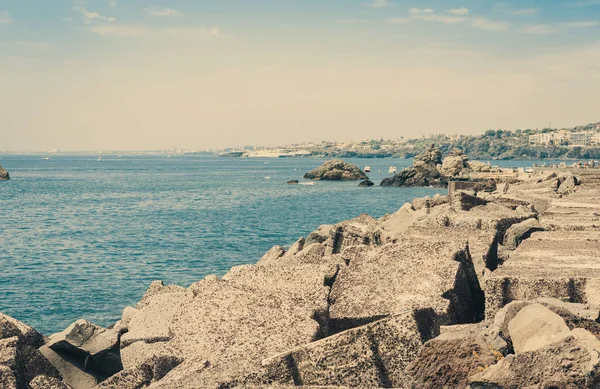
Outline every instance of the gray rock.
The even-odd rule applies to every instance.
[[[94,387],[99,382],[106,378],[106,376],[98,374],[90,370],[85,370],[84,361],[79,358],[71,354],[64,352],[57,352],[46,346],[42,346],[39,350],[42,355],[57,369],[65,384],[66,384],[75,389],[89,389]]]
[[[344,180],[342,181],[351,180],[368,180],[367,175],[360,169],[356,166],[339,159],[334,159],[325,162],[319,167],[305,174],[304,178],[308,179],[325,180],[337,180],[335,181]]]
[[[43,375],[39,375],[31,381],[29,385],[31,389],[73,389],[69,385],[65,384],[62,380],[54,377],[50,377]]]
[[[452,194],[450,202],[452,206],[456,209],[464,211],[468,211],[475,207],[481,206],[485,206],[489,202],[482,198],[471,195],[466,193],[462,191],[457,191]]]
[[[437,169],[435,165],[431,165],[421,161],[415,161],[412,167],[406,168],[390,178],[385,178],[380,184],[380,186],[385,187],[423,186],[430,186],[445,187],[447,184],[447,179],[443,177]]]
[[[558,341],[570,335],[570,331],[565,322],[561,317],[543,306],[539,304],[532,304],[522,308],[514,318],[508,323],[508,331],[516,354],[540,349]]]
[[[262,364],[271,374],[266,381],[286,384],[323,386],[338,385],[353,387],[402,387],[411,380],[404,373],[405,368],[415,357],[423,342],[440,333],[434,310],[428,309],[414,312],[411,311],[384,319],[368,325],[352,329],[265,360]]]
[[[365,181],[360,182],[358,186],[361,187],[371,187],[375,185],[372,181],[368,180],[363,180]]]
[[[565,195],[568,194],[574,191],[576,186],[577,186],[581,183],[580,182],[577,177],[573,176],[574,175],[571,175],[567,176],[560,179],[560,183],[557,189],[557,193]]]
[[[531,218],[520,223],[514,224],[506,231],[503,242],[504,248],[510,250],[514,250],[520,245],[522,241],[530,237],[533,232],[540,231],[544,231],[544,229],[536,218]]]
[[[84,370],[91,370],[99,374],[109,376],[118,372],[123,368],[120,355],[120,334],[116,331],[102,328],[84,320],[78,320],[62,332],[53,335],[49,337],[48,347],[54,351],[64,354],[69,354],[83,362]]]
[[[0,364],[0,388],[5,389],[17,389],[17,382],[15,374],[9,367]]]
[[[295,183],[295,185],[299,184],[299,181],[297,180],[289,180],[291,181],[287,181],[287,184],[294,185]]]
[[[95,389],[137,389],[148,386],[160,380],[164,377],[173,369],[182,363],[183,360],[174,356],[155,356],[134,367],[129,368],[118,373],[95,387]]]
[[[441,324],[460,323],[467,323],[479,320],[483,314],[483,295],[465,242],[450,242],[435,238],[422,237],[418,239],[401,239],[395,244],[389,244],[366,251],[360,251],[353,257],[344,252],[343,256],[349,266],[342,266],[331,291],[331,302],[330,315],[333,327],[339,331],[372,321],[393,314],[420,307],[432,307],[439,316]]]
[[[475,389],[504,388],[598,388],[600,384],[598,372],[598,350],[596,345],[590,345],[588,340],[582,340],[573,335],[534,351],[530,351],[514,355],[509,355],[498,363],[471,377],[470,382],[470,388]]]
[[[9,180],[10,178],[9,172],[6,170],[0,165],[0,181],[5,180]]]

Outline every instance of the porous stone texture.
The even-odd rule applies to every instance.
[[[39,375],[32,380],[29,385],[31,389],[73,389],[68,385],[61,380],[54,377],[50,377],[43,375]]]
[[[349,180],[368,180],[367,176],[361,169],[354,165],[339,159],[334,159],[325,162],[319,167],[303,175],[305,179],[346,181]]]
[[[319,341],[314,342],[263,361],[263,365],[269,371],[278,371],[280,376],[274,378],[280,382],[297,385],[340,385],[352,387],[401,387],[410,381],[404,372],[405,366],[414,359],[423,342],[440,334],[434,311],[428,309],[403,313],[363,326],[345,331]]]
[[[510,250],[515,250],[521,243],[521,242],[530,237],[533,232],[543,231],[544,229],[536,218],[532,218],[519,223],[513,225],[506,231],[503,242],[505,249]]]
[[[584,302],[600,306],[600,270],[597,265],[600,246],[600,231],[589,231],[584,234],[577,232],[555,231],[557,232],[535,232],[516,249],[498,270],[486,276],[484,287],[486,294],[486,317],[493,317],[498,309],[513,300],[526,300],[539,297],[550,297],[572,302]]]
[[[565,322],[561,317],[543,306],[539,304],[532,304],[522,308],[508,324],[508,331],[515,353],[517,354],[530,351],[534,351],[561,340],[571,333]]]
[[[162,379],[173,369],[182,363],[182,359],[172,356],[155,356],[136,366],[122,371],[106,380],[97,386],[96,389],[137,389],[146,387]]]
[[[483,313],[483,297],[465,241],[461,242],[452,242],[435,239],[407,240],[364,251],[342,254],[348,265],[341,268],[331,291],[330,317],[332,321],[332,326],[340,330],[349,328],[393,314],[420,307],[432,307],[440,317],[440,323],[464,323],[476,321]],[[414,282],[415,278],[425,282]]]
[[[120,335],[117,331],[110,329],[105,329],[86,321],[82,319],[75,322],[62,332],[54,334],[50,337],[47,347],[61,355],[67,354],[81,361],[85,370],[90,370],[101,376],[109,376],[118,372],[123,368],[120,355]]]
[[[23,389],[27,389],[30,382],[39,375],[45,375],[56,378],[60,378],[59,373],[37,349],[45,343],[45,337],[31,327],[24,324],[6,315],[0,314],[0,383],[0,387]]]

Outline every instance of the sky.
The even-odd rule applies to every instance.
[[[502,2],[483,0],[0,0],[0,150],[117,150],[182,148],[193,150],[251,145],[275,145],[307,141],[416,137],[432,133],[477,134],[489,129],[516,129],[572,126],[600,121],[600,0],[558,0]]]

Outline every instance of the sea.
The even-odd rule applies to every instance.
[[[152,281],[157,280],[186,287],[210,274],[224,275],[232,266],[255,263],[273,245],[287,246],[324,224],[333,224],[365,213],[378,217],[394,212],[413,198],[447,192],[438,188],[360,188],[357,182],[317,182],[313,185],[287,185],[287,181],[296,179],[302,182],[304,173],[320,165],[326,159],[318,158],[280,159],[220,158],[209,156],[83,156],[51,156],[48,161],[33,155],[0,155],[0,164],[9,171],[12,179],[0,183],[0,311],[28,324],[47,335],[61,331],[74,321],[83,318],[102,326],[114,324],[120,317],[124,308],[136,304]],[[411,159],[346,159],[362,168],[370,164],[369,177],[377,184],[387,176],[390,165],[399,169],[412,165]],[[541,161],[503,161],[494,163],[504,166],[530,166]]]

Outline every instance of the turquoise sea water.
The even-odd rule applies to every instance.
[[[277,244],[288,245],[323,224],[334,223],[365,213],[378,217],[395,211],[405,202],[414,198],[446,191],[432,188],[357,188],[358,182],[317,182],[315,186],[285,185],[288,180],[301,178],[304,173],[322,163],[324,159],[237,159],[202,157],[104,157],[100,162],[94,157],[56,156],[45,162],[38,156],[5,156],[0,161],[14,179],[0,183],[0,311],[25,322],[48,334],[62,330],[76,319],[84,318],[106,327],[118,320],[124,307],[137,303],[153,279],[187,286],[209,274],[223,275],[231,266],[256,262],[269,248]],[[389,165],[397,166],[398,170],[411,164],[410,160],[347,160],[360,166],[370,165],[373,171],[370,176],[376,184],[387,175]]]

